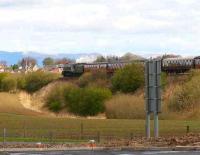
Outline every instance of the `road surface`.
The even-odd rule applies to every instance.
[[[19,152],[5,153],[5,155],[199,155],[200,153],[199,151],[194,152],[190,151],[150,151],[140,152],[122,151],[112,151],[108,150],[110,151],[62,151],[44,152]]]

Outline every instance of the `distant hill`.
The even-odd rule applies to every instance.
[[[45,57],[60,58],[67,57],[67,58],[75,60],[80,59],[83,57],[94,57],[100,55],[97,53],[83,53],[73,54],[69,54],[61,53],[53,55],[49,54],[45,54],[36,52],[28,52],[26,53],[18,51],[20,52],[14,52],[0,51],[0,61],[2,61],[2,60],[7,62],[7,65],[10,65],[18,63],[18,61],[22,59],[23,57],[27,57],[28,56],[32,57],[36,59],[39,66],[42,66],[42,62]]]
[[[23,57],[25,57],[29,56],[34,58],[37,60],[37,64],[40,66],[42,66],[42,62],[44,58],[49,57],[51,57],[55,59],[58,58],[63,58],[65,57],[74,60],[76,60],[76,62],[91,62],[95,60],[96,60],[97,57],[101,55],[102,54],[94,53],[78,53],[74,54],[64,53],[55,54],[55,55],[39,53],[40,52],[31,52],[33,51],[27,52],[25,53],[20,51],[16,52],[0,51],[0,61],[6,61],[8,66],[9,65],[10,65],[18,63]],[[141,57],[141,56],[130,53],[127,53],[120,58],[123,61],[141,60],[145,60],[145,58]]]
[[[128,61],[141,60],[145,60],[145,58],[141,56],[133,54],[134,53],[127,52],[129,53],[124,54],[120,59],[123,61]]]
[[[23,53],[21,52],[12,52],[0,51],[0,61],[2,61],[2,60],[7,62],[8,65],[14,64],[18,62],[23,56]]]

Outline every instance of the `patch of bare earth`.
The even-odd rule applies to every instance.
[[[192,134],[187,134],[183,136],[177,137],[168,137],[152,138],[148,139],[144,137],[133,137],[133,138],[129,140],[115,139],[104,140],[104,141],[99,143],[96,145],[97,147],[118,148],[128,147],[129,148],[141,148],[146,149],[144,148],[161,147],[161,148],[164,147],[172,148],[179,147],[192,147],[190,148],[197,147],[197,149],[200,145],[200,134],[194,134],[190,133]],[[8,143],[0,145],[0,148],[61,148],[82,147],[90,147],[89,142],[83,142],[81,143],[76,143],[72,144],[60,143],[59,144],[53,143],[49,144],[45,143],[46,144],[40,143],[42,144],[32,143],[22,143],[10,144]]]
[[[142,147],[146,148],[151,147],[167,147],[184,146],[200,146],[200,134],[195,134],[191,133],[183,136],[172,136],[156,138],[152,138],[148,139],[144,137],[134,137],[130,140],[119,140],[121,139],[110,140],[106,142],[103,143],[102,146],[111,147],[118,147],[122,146],[133,147]]]
[[[18,96],[18,94],[2,92],[0,94],[0,113],[8,113],[24,115],[36,115],[41,114],[37,112],[28,108],[28,109],[25,107],[24,106],[20,100]]]

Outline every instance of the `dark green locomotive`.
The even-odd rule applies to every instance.
[[[84,72],[84,64],[66,64],[63,68],[62,75],[65,77],[77,77],[81,76]]]

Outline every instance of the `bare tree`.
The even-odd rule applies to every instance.
[[[53,65],[54,63],[54,59],[50,57],[46,57],[43,61],[43,66]]]
[[[74,62],[72,59],[66,58],[60,58],[62,59],[57,59],[55,60],[55,64],[68,64]]]
[[[0,63],[0,65],[6,67],[7,66],[7,62],[3,60],[1,60]]]
[[[37,63],[36,59],[35,59],[31,57],[26,57],[22,58],[22,59],[19,63],[25,71],[26,71],[33,68]]]

